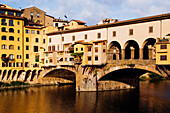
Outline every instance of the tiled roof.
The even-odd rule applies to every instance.
[[[20,10],[7,8],[5,7],[0,7],[0,10],[7,10],[11,11],[20,12],[22,13],[22,11]]]
[[[85,24],[85,22],[78,20],[72,20],[70,21],[74,21],[78,23]]]
[[[103,24],[90,26],[85,27],[81,28],[74,29],[65,31],[60,31],[48,33],[46,34],[48,35],[63,34],[77,32],[82,31],[86,31],[96,29],[106,28],[113,27],[121,26],[126,25],[141,23],[155,21],[159,20],[170,19],[170,13],[166,13],[168,14],[164,14],[152,16],[140,18],[134,19],[129,20],[121,21],[114,23]]]

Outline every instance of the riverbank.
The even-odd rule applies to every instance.
[[[149,73],[145,74],[139,77],[140,82],[141,81],[144,81],[149,80],[147,81],[154,82],[164,80],[169,80],[170,78],[166,78],[154,73]]]

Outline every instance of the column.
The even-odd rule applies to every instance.
[[[121,53],[122,60],[125,60],[125,49],[122,49],[122,55]]]
[[[131,53],[131,59],[134,59],[135,49],[134,47],[130,47]]]
[[[143,60],[143,48],[140,48],[139,51],[139,59],[142,60]]]
[[[148,45],[149,58],[149,60],[152,60],[153,53],[152,49],[152,45]]]

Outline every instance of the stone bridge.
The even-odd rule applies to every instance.
[[[116,60],[114,61],[104,65],[96,66],[84,66],[80,65],[68,66],[56,67],[43,69],[45,70],[41,72],[39,77],[38,80],[40,83],[45,83],[45,81],[50,81],[50,80],[61,83],[73,82],[76,83],[76,90],[79,91],[96,91],[109,90],[120,89],[135,88],[139,86],[139,76],[140,76],[148,72],[151,73],[155,73],[165,77],[166,75],[162,74],[159,70],[158,71],[155,65],[155,60],[147,60],[143,61],[135,60]]]

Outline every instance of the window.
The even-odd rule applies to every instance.
[[[26,49],[27,50],[29,50],[29,46],[27,44]]]
[[[49,62],[52,63],[54,61],[51,59],[49,59]]]
[[[35,55],[35,62],[39,62],[39,55]]]
[[[45,44],[45,39],[43,39],[43,43]]]
[[[4,27],[2,27],[1,30],[3,32],[7,32],[7,29]]]
[[[78,51],[78,48],[76,48],[76,51]]]
[[[20,38],[16,39],[19,41],[20,41]]]
[[[9,28],[9,32],[12,33],[14,33],[14,29],[13,28]]]
[[[26,29],[25,32],[27,34],[31,33],[29,32],[31,31]]]
[[[113,31],[113,37],[116,37],[116,31]]]
[[[59,50],[59,43],[58,45],[58,52]]]
[[[45,35],[45,30],[43,30],[43,35]]]
[[[81,51],[83,51],[83,48],[81,48]]]
[[[26,59],[29,59],[29,54],[26,54]]]
[[[25,62],[25,67],[29,67],[29,63],[27,62]]]
[[[7,37],[6,36],[2,36],[1,39],[2,40],[7,40]]]
[[[87,34],[85,34],[85,39],[87,39]]]
[[[21,18],[22,13],[16,12],[16,16],[20,16]]]
[[[91,50],[91,46],[88,46],[88,52],[92,51]]]
[[[10,36],[9,39],[10,41],[14,41],[14,37],[12,36]]]
[[[21,55],[17,55],[17,59],[21,59]]]
[[[20,50],[20,46],[18,46],[18,50]]]
[[[167,55],[161,55],[160,58],[160,60],[167,60]]]
[[[88,56],[88,61],[91,61],[91,56]]]
[[[95,52],[98,52],[98,47],[95,47]]]
[[[103,42],[103,46],[104,45],[107,43]]]
[[[161,44],[160,49],[167,49],[167,45],[162,45]]]
[[[14,55],[12,54],[9,55],[9,60],[12,60],[10,61],[14,60]]]
[[[95,43],[95,45],[98,45],[98,43]]]
[[[40,34],[40,31],[37,30],[37,34]]]
[[[105,49],[103,49],[103,53],[105,53]]]
[[[38,52],[38,46],[34,46],[34,52]]]
[[[55,46],[56,45],[52,46],[52,51],[55,51]]]
[[[44,55],[48,57],[48,53],[44,53],[46,54]]]
[[[98,33],[97,36],[97,38],[101,38],[101,33]]]
[[[8,11],[8,15],[14,16],[14,12]]]
[[[7,19],[2,19],[1,21],[1,25],[7,25],[6,20]]]
[[[38,44],[39,40],[38,38],[37,38],[35,38],[35,42],[37,42]]]
[[[49,43],[51,43],[51,38],[49,38]]]
[[[129,35],[133,35],[133,29],[129,29]]]
[[[62,41],[64,41],[64,37],[62,37]]]
[[[7,57],[7,55],[6,54],[2,54],[1,58],[2,57]]]
[[[72,36],[72,41],[75,41],[75,36]]]
[[[35,30],[31,30],[31,34],[35,34]]]
[[[0,14],[1,14],[5,15],[5,11],[1,10],[0,9]]]
[[[20,22],[18,20],[17,24],[20,25]]]
[[[20,30],[18,30],[18,33],[20,33]]]
[[[149,33],[153,33],[153,26],[150,26],[149,29]]]
[[[51,51],[51,46],[48,46],[48,51]]]
[[[14,24],[13,20],[9,20],[9,26],[14,26]]]
[[[58,23],[55,23],[55,27],[58,27]]]
[[[95,56],[95,61],[98,61],[98,56]]]
[[[14,45],[9,45],[9,49],[12,50],[14,50]]]
[[[46,63],[48,63],[48,60],[46,60]]]
[[[26,42],[29,42],[29,37],[26,37]]]
[[[33,12],[30,13],[31,17],[31,22],[33,19]]]
[[[40,16],[38,12],[37,15],[38,19]]]
[[[3,44],[1,48],[2,49],[7,49],[7,45]]]

